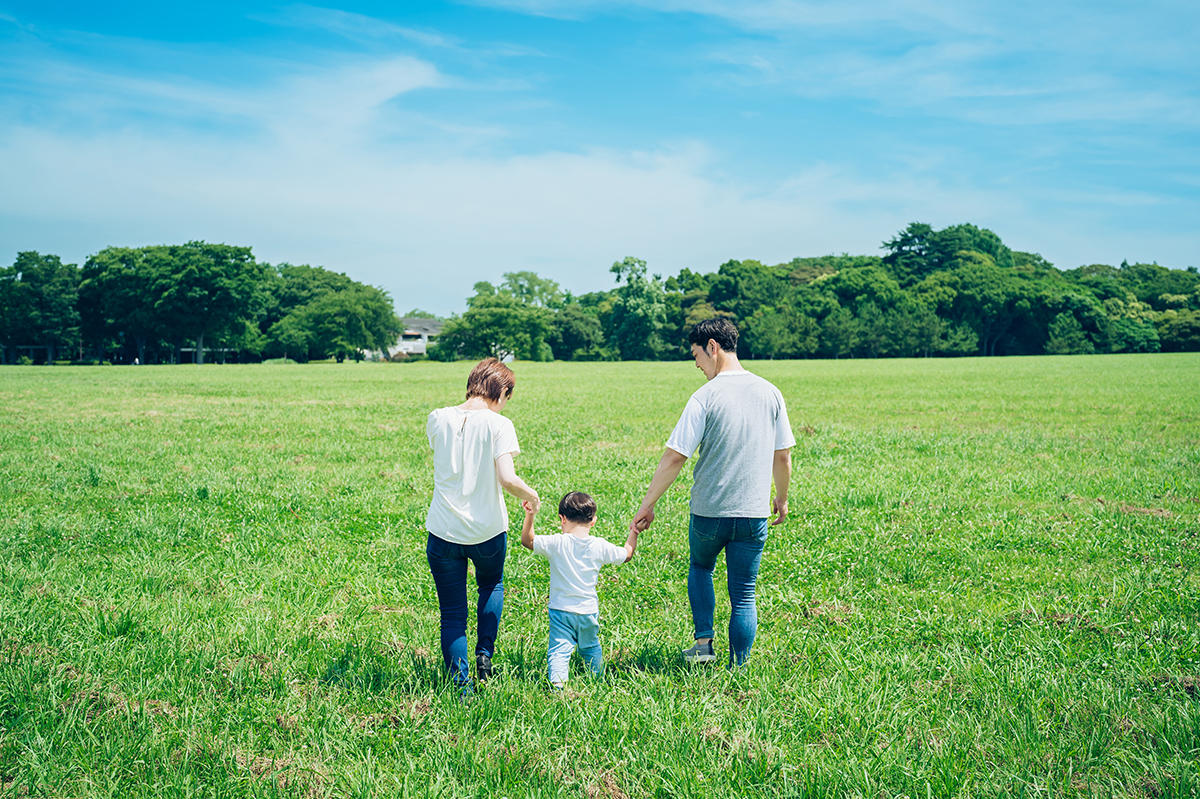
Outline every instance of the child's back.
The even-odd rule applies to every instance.
[[[597,583],[601,565],[623,563],[627,557],[626,550],[613,544],[602,538],[590,535],[584,537],[568,533],[534,536],[533,552],[549,559],[551,573],[549,608],[583,614],[598,613]]]
[[[526,517],[521,536],[522,545],[549,560],[551,572],[549,612],[548,675],[554,685],[561,686],[567,678],[570,655],[577,648],[593,673],[599,674],[603,668],[602,650],[599,641],[599,609],[596,589],[601,565],[626,562],[631,559],[636,548],[637,532],[631,532],[624,548],[619,547],[601,538],[592,536],[590,531],[596,522],[596,506],[591,497],[581,492],[570,492],[558,505],[562,533],[550,535],[533,535],[534,513],[526,502]]]

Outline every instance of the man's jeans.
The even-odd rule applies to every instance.
[[[581,614],[550,608],[549,612],[548,677],[552,684],[561,684],[567,681],[570,657],[577,645],[581,656],[593,674],[598,675],[603,672],[603,655],[598,636],[599,630],[599,614]]]
[[[767,518],[713,518],[694,515],[690,519],[689,536],[691,563],[688,578],[688,592],[696,638],[713,638],[715,599],[713,583],[713,571],[719,554],[723,548],[726,554],[727,582],[731,607],[729,630],[730,664],[742,665],[749,654],[757,632],[757,614],[755,600],[755,588],[761,557],[768,534]]]
[[[454,544],[429,533],[427,544],[427,557],[437,592],[441,619],[441,646],[444,661],[455,683],[463,687],[470,681],[466,630],[468,611],[466,587],[468,558],[474,565],[478,590],[476,655],[492,656],[503,607],[503,570],[506,553],[506,533],[502,532],[488,541],[475,545]]]

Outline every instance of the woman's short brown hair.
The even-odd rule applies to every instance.
[[[502,395],[511,398],[515,384],[515,376],[511,369],[494,358],[487,358],[477,364],[468,377],[466,399],[477,396],[493,402],[498,402]]]

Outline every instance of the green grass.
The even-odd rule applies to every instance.
[[[106,368],[0,368],[0,796],[246,796],[711,797],[1190,796],[1200,792],[1200,520],[1200,355],[1059,358],[751,363],[784,391],[797,439],[789,521],[771,532],[759,582],[760,633],[748,669],[687,669],[677,655],[689,642],[686,523],[690,468],[664,499],[634,561],[602,573],[601,603],[608,676],[597,683],[575,669],[569,691],[553,695],[544,688],[547,567],[511,539],[497,664],[503,675],[463,705],[442,676],[433,585],[425,563],[422,525],[432,483],[423,425],[429,409],[460,401],[470,364],[376,364]],[[574,488],[594,494],[601,508],[596,533],[620,543],[678,414],[703,376],[688,363],[519,364],[510,415],[521,441],[518,471],[549,501]],[[718,589],[718,631],[728,617]]]

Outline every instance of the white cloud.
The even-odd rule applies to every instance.
[[[200,239],[252,246],[260,260],[317,263],[389,289],[401,311],[417,306],[442,313],[460,309],[475,280],[497,280],[504,271],[532,269],[579,293],[611,286],[607,265],[629,254],[645,258],[654,272],[707,271],[734,257],[774,262],[831,252],[875,253],[881,241],[916,219],[940,226],[969,221],[991,227],[1018,249],[1037,249],[1060,265],[1139,258],[1169,263],[1194,251],[1194,234],[1155,235],[1153,251],[1147,253],[1144,232],[1110,224],[1113,213],[1148,206],[1152,193],[1102,190],[1084,196],[1043,191],[1019,183],[979,185],[942,178],[945,151],[915,148],[870,172],[853,161],[783,165],[772,179],[754,182],[726,175],[723,156],[692,136],[669,143],[649,139],[643,150],[588,147],[586,141],[532,148],[525,155],[493,154],[476,145],[516,135],[495,122],[414,112],[406,99],[415,91],[443,92],[504,86],[492,72],[463,80],[426,59],[389,50],[350,56],[325,53],[304,63],[245,56],[218,80],[104,66],[38,46],[0,56],[0,80],[24,89],[0,95],[0,182],[14,188],[0,194],[0,259],[25,248],[54,252],[76,263],[104,246],[152,244]],[[856,53],[832,61],[771,59],[779,50],[759,54],[758,71],[796,81],[797,63],[836,92],[910,93],[908,102],[938,102],[945,97],[1000,97],[1043,87],[989,87],[954,75],[953,65],[988,56],[986,43],[916,49],[891,77],[887,62]],[[1107,109],[1109,114],[1166,113],[1167,97],[1123,95]],[[369,26],[366,18],[303,8],[292,16],[354,30]],[[1096,114],[1047,95],[1046,114]],[[195,62],[231,58],[230,52],[183,53]]]

